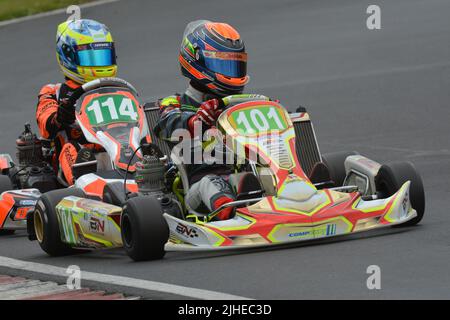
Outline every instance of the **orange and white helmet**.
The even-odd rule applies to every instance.
[[[180,64],[183,75],[203,86],[213,93],[222,96],[241,93],[249,80],[247,73],[247,55],[244,44],[239,34],[233,27],[226,23],[213,22],[205,20],[198,20],[188,24],[184,32],[180,50],[179,59]]]

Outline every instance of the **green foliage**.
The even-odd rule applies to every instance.
[[[92,1],[93,0],[0,0],[0,21],[12,19],[44,12],[66,7],[72,4],[80,4]]]

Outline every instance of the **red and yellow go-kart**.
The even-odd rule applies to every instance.
[[[28,222],[32,239],[37,239],[42,249],[51,255],[68,254],[77,250],[122,247],[133,260],[148,260],[162,258],[166,250],[223,250],[275,245],[336,236],[396,225],[414,225],[422,219],[424,212],[424,193],[421,178],[410,163],[379,164],[355,153],[342,153],[320,156],[310,118],[304,109],[290,115],[283,106],[262,96],[255,95],[250,97],[232,96],[223,99],[227,109],[219,117],[217,126],[221,139],[226,135],[228,152],[233,154],[235,174],[253,175],[255,183],[254,191],[236,195],[238,199],[211,212],[197,212],[183,200],[190,187],[185,166],[175,148],[169,154],[167,145],[153,137],[153,142],[161,146],[145,145],[133,172],[123,171],[132,181],[133,190],[122,180],[101,180],[95,172],[78,178],[74,188],[54,191],[43,194]],[[105,146],[109,157],[116,160],[122,142],[142,131],[143,123],[129,118],[130,109],[119,108],[128,93],[111,85],[84,94],[79,100],[77,118],[88,140]],[[117,138],[118,145],[108,147],[108,130],[111,126],[129,129],[122,134],[124,140]],[[216,222],[215,215],[226,206],[234,206],[237,212],[234,218]],[[156,109],[149,106],[146,110],[149,123],[154,125]],[[127,120],[117,117],[121,110],[128,114]],[[135,144],[133,153],[139,153],[139,147]]]

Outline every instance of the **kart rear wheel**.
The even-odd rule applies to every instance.
[[[13,187],[11,181],[9,177],[5,175],[0,175],[0,194],[6,191],[14,190],[13,189]],[[4,236],[11,235],[15,233],[15,230],[0,230],[0,236]]]
[[[123,210],[121,221],[121,231],[124,248],[128,256],[135,261],[141,261],[162,259],[165,254],[164,246],[168,240],[169,236],[169,228],[167,222],[163,216],[163,212],[159,202],[155,197],[149,196],[139,196],[128,200]]]
[[[334,183],[335,187],[338,187],[343,185],[346,175],[344,163],[347,157],[353,155],[359,155],[359,153],[355,151],[345,151],[343,152],[339,152],[324,154],[322,156],[322,161],[327,167],[329,172],[330,178]]]
[[[37,240],[40,246],[45,252],[51,256],[60,256],[74,254],[82,251],[78,250],[72,248],[68,245],[61,241],[60,229],[57,216],[56,207],[63,198],[70,196],[85,197],[84,193],[81,189],[75,188],[71,188],[67,189],[54,190],[43,194],[38,201],[33,214],[34,228]]]
[[[9,177],[6,175],[0,175],[0,194],[6,191],[8,191],[13,190],[13,186],[11,181]]]
[[[411,162],[393,162],[381,166],[375,180],[377,192],[381,198],[386,198],[392,195],[399,190],[404,183],[411,180],[410,190],[409,194],[412,208],[416,210],[418,216],[398,226],[412,226],[418,224],[423,218],[425,207],[425,197],[423,183],[420,175],[414,166]]]

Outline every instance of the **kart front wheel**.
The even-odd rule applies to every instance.
[[[169,228],[167,222],[163,216],[163,212],[159,202],[155,197],[149,196],[139,196],[128,200],[123,210],[121,221],[121,231],[124,248],[129,257],[135,261],[141,261],[162,259],[165,254],[164,246],[168,240],[169,236]]]
[[[334,183],[334,187],[339,187],[343,185],[346,175],[345,166],[344,164],[347,157],[354,155],[359,155],[359,153],[355,151],[346,151],[342,152],[338,152],[325,154],[322,155],[322,161],[326,166],[328,170],[330,178]]]
[[[410,226],[418,224],[423,218],[425,207],[425,197],[423,183],[421,177],[412,163],[408,162],[393,162],[391,163],[382,165],[375,179],[376,189],[380,197],[385,198],[391,196],[400,189],[405,182],[410,181],[411,183],[409,195],[412,208],[416,210],[418,216],[398,226]]]
[[[45,252],[51,256],[59,256],[68,255],[80,252],[80,250],[75,250],[65,243],[61,241],[60,229],[57,216],[56,207],[63,198],[70,196],[84,197],[84,193],[81,189],[73,188],[65,189],[54,190],[43,194],[38,201],[33,214],[34,230],[37,240],[40,246]]]
[[[13,188],[11,181],[9,177],[5,175],[0,175],[0,194],[4,192],[12,190]],[[15,233],[15,230],[0,230],[0,236],[2,236],[11,235]]]

